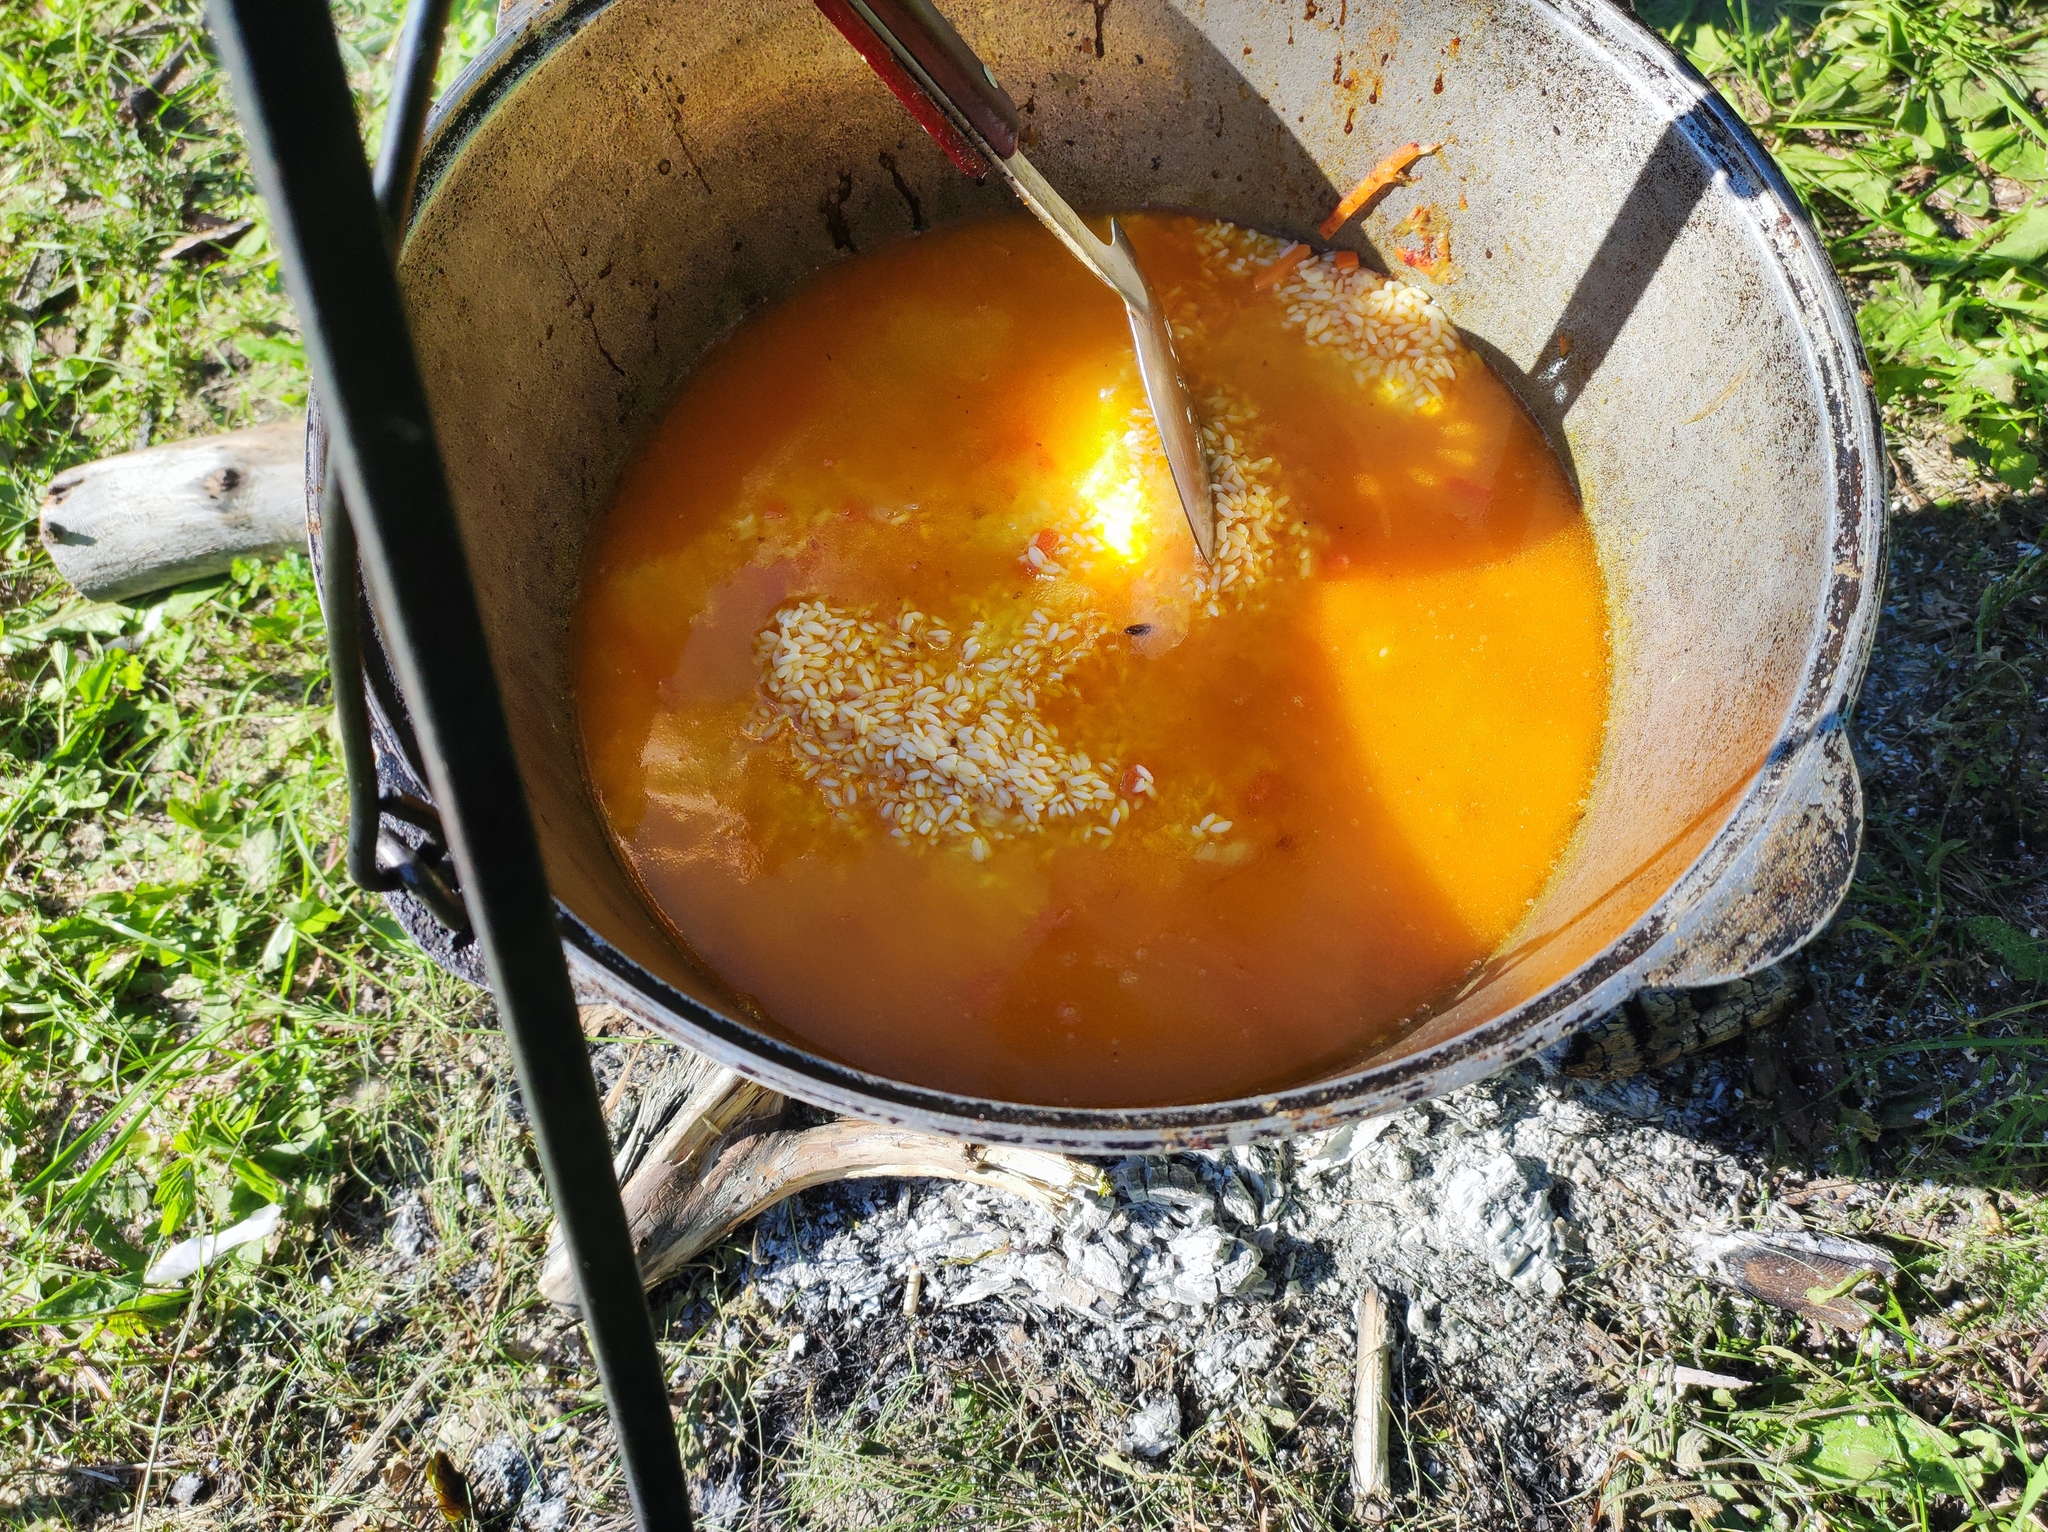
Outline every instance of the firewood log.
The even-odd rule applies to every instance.
[[[84,594],[98,600],[121,600],[226,571],[236,558],[270,557],[305,543],[304,420],[297,418],[119,455],[67,470],[50,481],[41,505],[41,537],[60,573]]]

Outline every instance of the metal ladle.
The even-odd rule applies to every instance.
[[[1172,477],[1199,553],[1206,563],[1213,558],[1215,535],[1214,497],[1196,420],[1163,313],[1118,222],[1110,220],[1110,239],[1101,240],[1020,151],[1021,115],[989,69],[928,0],[814,0],[817,5],[962,171],[978,179],[992,166],[1001,171],[1019,198],[1082,263],[1117,293],[1126,307],[1145,394],[1158,428]]]

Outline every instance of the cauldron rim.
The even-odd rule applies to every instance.
[[[1526,0],[1595,40],[1629,85],[1687,121],[1697,153],[1756,186],[1757,217],[1799,326],[1817,355],[1832,468],[1833,574],[1785,728],[1722,825],[1663,894],[1623,934],[1565,978],[1463,1033],[1332,1078],[1252,1097],[1188,1105],[1123,1108],[1063,1107],[1000,1101],[908,1084],[823,1058],[706,1007],[633,961],[558,899],[556,912],[580,999],[610,1003],[734,1070],[807,1101],[862,1118],[970,1139],[1089,1153],[1187,1148],[1279,1137],[1388,1112],[1473,1082],[1554,1048],[1579,1026],[1647,984],[1709,984],[1794,952],[1822,928],[1846,895],[1861,823],[1861,792],[1843,728],[1875,635],[1884,528],[1883,459],[1867,370],[1850,307],[1795,193],[1747,126],[1694,69],[1612,0]],[[430,121],[415,218],[475,124],[526,75],[616,0],[562,0],[496,37],[445,94]],[[1739,877],[1761,842],[1824,797],[1841,810],[1845,857],[1777,879],[1773,926],[1732,944],[1721,930]],[[427,797],[401,710],[390,689],[374,686],[381,785]],[[443,965],[482,983],[475,949],[455,945],[419,904],[400,893],[391,900],[405,929]],[[309,505],[315,502],[325,446],[316,406],[308,415]],[[1723,969],[1691,949],[1721,940]],[[384,661],[372,626],[366,643],[374,669]],[[1752,883],[1781,868],[1747,868]]]

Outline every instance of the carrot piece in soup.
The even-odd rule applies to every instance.
[[[1291,245],[1257,275],[1253,282],[1254,289],[1266,289],[1277,285],[1299,266],[1312,253],[1306,244],[1297,242]]]
[[[1402,184],[1408,179],[1403,173],[1417,159],[1424,155],[1436,153],[1441,147],[1440,143],[1424,144],[1411,142],[1385,156],[1338,205],[1318,230],[1324,239],[1331,238],[1348,219],[1382,191],[1395,184]]]

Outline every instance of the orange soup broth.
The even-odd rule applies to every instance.
[[[1127,223],[1154,288],[1164,295],[1196,396],[1227,388],[1281,508],[1270,569],[1251,594],[1191,607],[1171,594],[1194,567],[1170,481],[1153,465],[1142,511],[1094,561],[1073,558],[1076,503],[1143,401],[1121,306],[1035,224],[1021,217],[949,227],[831,267],[713,349],[628,471],[586,564],[577,622],[577,697],[589,776],[627,864],[679,937],[763,1017],[819,1052],[887,1077],[1014,1102],[1118,1107],[1230,1099],[1309,1080],[1363,1057],[1502,943],[1533,902],[1580,816],[1603,738],[1608,678],[1605,593],[1588,530],[1558,464],[1504,386],[1467,350],[1438,402],[1398,404],[1287,322],[1285,299],[1203,253],[1194,219],[1141,213]],[[821,597],[886,629],[908,606],[962,642],[977,618],[1002,633],[1035,609],[1106,634],[1038,703],[1046,721],[1114,781],[1126,817],[1105,832],[1066,819],[1011,835],[896,837],[871,803],[827,804],[790,730],[757,739],[764,671],[756,640],[792,602]]]

